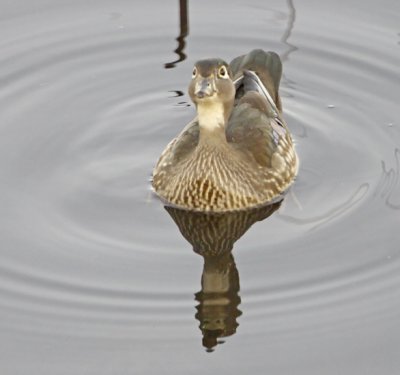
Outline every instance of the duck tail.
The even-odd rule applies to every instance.
[[[280,108],[279,87],[282,74],[282,65],[281,60],[278,54],[272,51],[266,52],[261,49],[256,49],[247,54],[237,57],[231,61],[230,68],[233,74],[234,81],[243,75],[243,71],[248,70],[255,72],[258,76],[273,98]]]

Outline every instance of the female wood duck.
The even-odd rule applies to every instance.
[[[297,173],[298,161],[288,128],[281,116],[281,102],[278,91],[283,66],[277,53],[260,50],[252,50],[249,54],[235,58],[229,65],[221,59],[209,59],[198,61],[193,68],[192,79],[189,86],[189,94],[197,109],[197,117],[185,127],[179,135],[170,142],[162,154],[153,172],[152,184],[155,191],[162,199],[177,207],[201,211],[221,212],[251,208],[275,201],[292,183]]]

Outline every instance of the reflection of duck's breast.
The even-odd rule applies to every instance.
[[[255,222],[263,220],[268,217],[279,207],[281,202],[251,210],[239,211],[217,214],[189,211],[167,206],[165,208],[177,225],[180,231],[187,241],[193,246],[193,250],[202,255],[216,255],[228,252],[232,250],[234,244]]]

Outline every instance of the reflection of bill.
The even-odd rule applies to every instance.
[[[239,280],[239,275],[231,252],[218,256],[204,257],[204,265],[201,283],[202,290],[195,294],[196,300],[200,303],[196,306],[197,312],[195,316],[200,323],[200,327],[203,335],[203,345],[208,351],[212,351],[217,344],[224,342],[217,340],[223,337],[231,336],[235,333],[238,326],[237,319],[242,313],[238,308],[241,301],[238,294],[240,289]]]
[[[216,214],[188,211],[170,207],[164,207],[174,220],[185,239],[193,246],[193,250],[204,258],[204,264],[201,283],[202,290],[195,294],[195,298],[199,303],[196,307],[197,312],[195,316],[200,323],[200,328],[203,335],[203,345],[210,352],[218,343],[222,343],[221,338],[233,335],[238,327],[237,319],[242,313],[238,308],[240,301],[239,292],[240,288],[239,275],[233,256],[231,252],[235,243],[255,222],[264,220],[280,207],[281,202],[251,210]]]

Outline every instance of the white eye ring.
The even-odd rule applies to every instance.
[[[192,78],[195,78],[197,74],[197,69],[198,68],[194,67],[192,73]]]
[[[218,71],[218,75],[220,78],[224,78],[224,79],[228,78],[228,74],[227,70],[225,66],[221,66]]]

